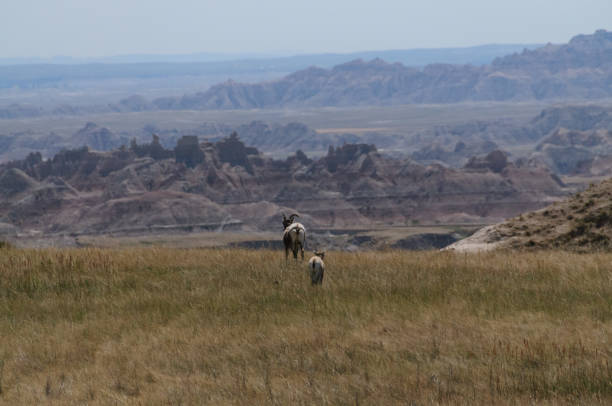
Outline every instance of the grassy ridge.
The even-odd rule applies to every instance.
[[[285,267],[281,252],[236,250],[192,250],[150,248],[123,250],[0,250],[0,402],[30,404],[50,400],[56,403],[118,404],[250,404],[273,403],[283,404],[510,403],[534,401],[563,403],[612,401],[612,254],[577,255],[560,252],[475,254],[383,252],[353,254],[332,252],[325,257],[328,271],[322,288],[311,288],[304,265]]]

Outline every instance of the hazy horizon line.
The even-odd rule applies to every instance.
[[[533,48],[543,46],[551,43],[529,43],[514,42],[510,43],[488,43],[466,46],[451,46],[400,48],[366,49],[354,51],[340,52],[325,51],[317,52],[284,51],[240,52],[226,52],[204,51],[184,53],[130,53],[101,56],[85,56],[57,55],[46,57],[34,56],[12,57],[0,57],[0,65],[41,64],[67,64],[108,63],[162,63],[217,62],[262,59],[287,58],[317,56],[340,56],[358,54],[382,52],[418,52],[473,49],[477,48],[498,47],[516,47],[523,46],[527,48]],[[151,59],[139,62],[130,61],[129,58],[138,59]],[[166,61],[173,58],[183,59],[174,61]]]

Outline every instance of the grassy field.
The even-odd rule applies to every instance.
[[[311,287],[304,264],[285,266],[282,253],[271,251],[151,248],[124,249],[0,250],[0,403],[7,404],[285,404],[495,404],[539,403],[550,404],[608,404],[612,399],[612,254],[579,255],[560,252],[507,252],[465,255],[435,252],[413,253],[405,252],[327,253],[327,273],[322,287]]]

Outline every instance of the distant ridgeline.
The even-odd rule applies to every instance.
[[[222,109],[269,108],[307,106],[339,106],[423,103],[452,103],[466,101],[513,101],[567,98],[594,99],[612,96],[612,32],[600,30],[591,35],[579,35],[562,45],[549,45],[495,59],[492,63],[484,66],[440,64],[430,64],[421,69],[376,59],[366,62],[360,59],[327,69],[312,67],[298,71],[278,80],[253,84],[237,83],[231,80],[214,86],[204,92],[175,97],[163,97],[150,101],[140,96],[132,96],[112,105],[80,107],[63,106],[47,110],[30,106],[12,105],[0,109],[0,118],[37,116],[43,114],[77,114],[87,112],[189,109]]]
[[[545,168],[511,163],[503,153],[497,151],[460,169],[449,169],[438,165],[422,166],[409,159],[393,159],[380,154],[373,144],[347,144],[338,148],[330,147],[327,154],[313,161],[300,151],[283,160],[265,157],[257,149],[245,146],[235,133],[217,142],[199,142],[195,136],[182,136],[173,150],[165,149],[156,137],[148,144],[135,143],[109,152],[97,152],[84,148],[62,151],[45,161],[39,153],[32,153],[25,159],[0,165],[0,228],[4,233],[85,234],[182,229],[216,229],[227,226],[266,230],[279,230],[279,212],[299,212],[303,221],[314,227],[347,227],[381,225],[408,225],[418,222],[470,223],[497,220],[538,207],[565,194],[563,184]]]
[[[569,97],[592,99],[612,96],[612,32],[601,30],[591,35],[578,35],[565,45],[550,45],[495,59],[492,64],[483,66],[434,64],[421,69],[407,67],[400,64],[390,64],[378,59],[367,62],[358,60],[337,66],[329,70],[314,67],[294,73],[280,80],[255,84],[241,84],[230,81],[213,87],[205,92],[174,99],[152,101],[156,108],[218,109],[255,108],[297,106],[335,106],[416,103],[451,103],[465,101],[493,100],[497,101],[565,98]]]

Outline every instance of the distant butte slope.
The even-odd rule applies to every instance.
[[[216,229],[226,227],[241,227],[248,230],[279,230],[278,216],[281,211],[298,211],[309,227],[360,227],[376,225],[446,222],[489,222],[539,207],[564,195],[565,191],[559,180],[546,169],[515,166],[499,150],[461,170],[419,165],[409,160],[394,159],[382,156],[372,144],[347,144],[338,148],[330,148],[327,155],[314,161],[299,151],[283,161],[262,156],[257,149],[246,146],[234,135],[214,143],[199,143],[195,136],[182,137],[174,150],[165,150],[157,137],[150,143],[108,152],[93,152],[85,148],[61,152],[51,159],[43,161],[40,154],[31,154],[27,159],[0,165],[0,220],[5,229],[48,234],[73,233],[145,232],[160,229]]]
[[[591,185],[587,190],[572,196],[564,201],[555,203],[537,211],[523,214],[499,224],[487,227],[479,231],[472,236],[453,244],[447,248],[462,251],[484,250],[496,248],[558,248],[582,251],[601,250],[612,250],[612,178],[595,185]]]
[[[330,106],[371,105],[401,103],[450,103],[471,100],[490,100],[494,101],[560,98],[568,97],[591,99],[612,96],[612,32],[600,30],[593,34],[576,36],[566,45],[551,45],[496,59],[492,64],[484,66],[433,64],[421,69],[407,67],[398,63],[390,64],[378,59],[367,62],[357,60],[337,66],[329,70],[314,67],[299,71],[276,81],[253,84],[244,84],[231,81],[214,86],[205,92],[187,95],[179,99],[162,99],[152,102],[159,108],[194,109],[228,109],[303,106]]]

